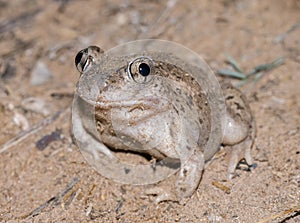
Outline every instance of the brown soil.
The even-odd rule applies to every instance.
[[[56,0],[35,1],[31,0],[8,1],[0,0],[0,46],[1,50],[0,115],[2,126],[0,133],[0,170],[0,222],[289,222],[300,222],[300,57],[300,2],[296,0],[280,1],[281,0],[251,1],[242,0],[200,1],[125,1],[91,0],[87,1],[71,0],[60,1]],[[226,181],[226,160],[223,153],[214,158],[203,174],[203,178],[198,189],[184,206],[175,202],[153,203],[155,197],[145,195],[145,186],[121,185],[101,176],[85,161],[78,148],[72,143],[70,131],[70,111],[64,109],[71,106],[72,98],[69,94],[74,91],[78,75],[74,65],[74,56],[81,49],[92,44],[108,49],[121,43],[142,38],[159,38],[173,41],[183,44],[203,56],[213,69],[226,68],[224,52],[233,55],[245,70],[250,70],[257,65],[269,62],[281,56],[285,56],[285,64],[268,72],[257,82],[251,82],[242,87],[248,98],[257,123],[257,138],[252,153],[257,166],[249,172],[242,169],[237,170],[238,176],[231,181]],[[26,124],[17,125],[13,117],[25,117],[30,128],[46,119],[45,115],[24,109],[23,102],[27,97],[38,97],[44,100],[49,107],[51,117],[58,111],[65,111],[53,122],[3,150],[4,143],[18,135]],[[30,85],[30,78],[37,61],[44,62],[52,73],[52,78],[42,85],[34,86]],[[51,143],[42,151],[35,146],[38,140],[57,129],[62,129],[62,138]],[[52,97],[52,93],[66,93],[65,97]],[[229,188],[229,193],[217,186],[215,182]],[[3,72],[9,66],[9,72]]]

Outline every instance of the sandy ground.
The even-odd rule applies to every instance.
[[[9,1],[1,0],[0,5],[0,46],[1,50],[0,85],[0,118],[1,122],[0,139],[0,222],[289,222],[300,222],[300,51],[300,2],[295,0],[283,1],[278,0],[252,1],[241,0],[201,1],[145,1],[49,0],[41,1],[29,0]],[[101,176],[86,162],[71,138],[70,106],[78,75],[74,65],[74,57],[79,50],[91,44],[99,45],[104,49],[108,49],[121,43],[142,38],[158,38],[178,42],[200,54],[215,70],[228,67],[225,61],[225,51],[235,58],[245,70],[250,70],[257,65],[273,61],[282,56],[286,57],[284,65],[268,72],[257,82],[250,82],[243,86],[242,90],[247,95],[257,123],[257,138],[252,152],[257,167],[249,171],[237,170],[238,176],[231,181],[226,180],[227,163],[224,153],[220,153],[205,170],[199,188],[184,206],[175,202],[153,203],[155,197],[145,195],[145,186],[121,185]],[[51,78],[39,85],[32,85],[32,78],[36,67],[42,63],[51,74]],[[61,130],[60,137],[44,148],[38,141],[56,130]],[[34,103],[27,102],[30,97],[40,98],[46,103],[44,108],[33,111]],[[32,135],[22,134],[27,127],[31,128],[40,126]],[[48,118],[58,113],[49,125],[44,125]],[[230,192],[216,186],[216,182],[228,188]]]

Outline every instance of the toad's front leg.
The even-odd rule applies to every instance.
[[[146,191],[147,194],[153,194],[157,195],[155,202],[158,203],[164,201],[178,201],[181,203],[183,203],[187,197],[188,199],[192,195],[197,188],[200,182],[204,168],[205,162],[203,153],[198,151],[198,153],[194,153],[184,161],[181,161],[181,165],[175,187],[171,186],[166,188],[160,187],[155,187],[151,188]]]
[[[204,169],[205,161],[204,156],[202,152],[198,152],[193,154],[185,161],[181,164],[181,166],[176,184],[176,188],[177,194],[178,199],[181,200],[185,198],[190,197],[198,187],[199,184],[202,177],[202,174]]]

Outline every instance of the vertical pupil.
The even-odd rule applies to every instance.
[[[143,76],[148,76],[150,73],[150,69],[149,65],[145,63],[141,63],[139,66],[139,73]]]

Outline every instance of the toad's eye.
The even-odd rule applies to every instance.
[[[135,82],[140,83],[144,83],[149,82],[152,78],[154,70],[154,65],[152,59],[147,57],[140,57],[135,59],[128,65],[127,72],[130,78],[134,80]]]
[[[83,72],[86,65],[86,61],[87,59],[86,55],[87,53],[85,48],[84,50],[82,50],[79,52],[78,53],[75,58],[75,63],[76,67],[81,74]]]
[[[100,48],[96,46],[89,46],[89,47],[78,52],[75,58],[75,65],[79,72],[81,73],[85,72],[95,65],[97,61],[96,61],[104,51]]]

